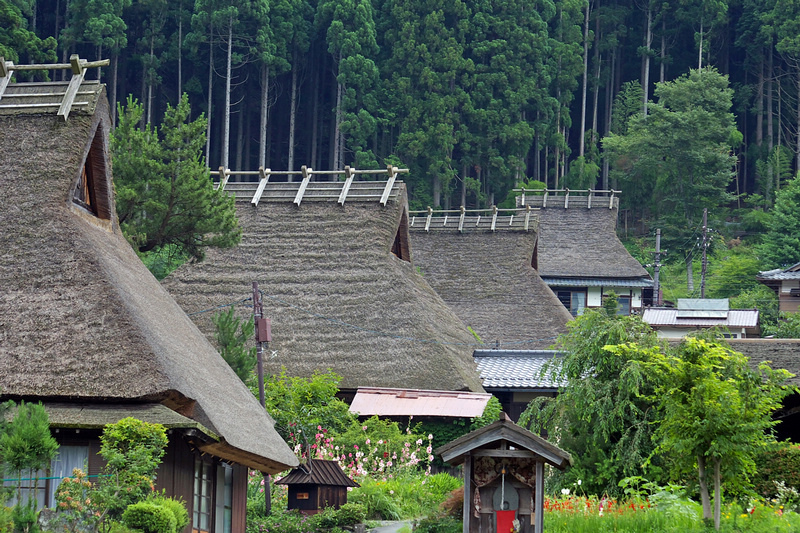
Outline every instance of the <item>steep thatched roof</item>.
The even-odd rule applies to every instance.
[[[66,122],[52,113],[0,115],[0,173],[5,177],[4,200],[0,210],[0,390],[4,397],[71,403],[159,403],[207,428],[212,435],[202,450],[265,471],[276,472],[296,464],[295,456],[274,430],[273,423],[255,399],[190,320],[142,264],[122,235],[115,215],[108,154],[109,110],[104,94],[100,95],[95,112],[74,110]],[[90,193],[82,207],[75,200],[83,182]]]
[[[184,265],[162,282],[187,313],[194,313],[238,300],[251,294],[252,283],[257,280],[264,295],[264,312],[272,321],[272,340],[266,353],[265,372],[278,374],[283,366],[291,376],[310,376],[316,371],[333,370],[341,376],[340,388],[353,389],[363,386],[483,391],[471,355],[474,338],[417,271],[408,260],[407,203],[404,184],[398,181],[385,206],[379,202],[383,185],[370,189],[369,183],[357,181],[343,206],[336,202],[343,184],[330,182],[310,183],[300,206],[292,202],[302,183],[269,183],[256,207],[251,202],[257,184],[228,184],[227,191],[236,186],[237,209],[243,236],[238,248],[209,251],[204,262]],[[191,316],[198,326],[210,338],[214,336],[211,311]],[[252,308],[240,308],[241,316],[248,316]]]
[[[544,278],[610,278],[614,279],[635,278],[649,279],[649,275],[639,262],[629,254],[616,235],[617,203],[615,198],[611,209],[607,199],[603,202],[596,198],[590,209],[586,197],[571,197],[565,209],[563,197],[549,197],[546,207],[542,207],[542,196],[529,196],[525,200],[534,207],[541,207],[539,211],[538,272]]]
[[[486,227],[476,227],[474,223],[466,223],[460,233],[452,216],[446,228],[439,222],[433,222],[428,230],[417,220],[411,229],[411,247],[414,263],[419,267],[425,278],[460,318],[478,334],[483,342],[506,348],[546,348],[553,344],[558,334],[566,332],[566,323],[572,318],[569,312],[542,280],[531,264],[537,239],[533,224],[528,232],[518,226],[509,226],[508,222],[498,223],[495,232]]]

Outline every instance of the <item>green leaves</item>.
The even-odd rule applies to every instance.
[[[201,153],[205,142],[205,121],[203,116],[191,122],[188,100],[185,94],[176,108],[168,106],[161,129],[137,127],[142,115],[142,107],[129,96],[127,108],[121,109],[119,125],[112,135],[111,142],[117,194],[117,210],[122,230],[140,252],[162,249],[171,245],[177,245],[195,259],[202,259],[206,247],[232,247],[239,242],[240,234],[233,199],[214,189]]]
[[[786,183],[784,187],[777,193],[775,205],[770,214],[768,225],[769,229],[760,246],[759,251],[765,263],[772,266],[781,267],[787,267],[800,261],[800,177],[796,177]]]
[[[215,326],[215,336],[219,349],[219,353],[243,382],[247,383],[257,362],[256,347],[246,348],[246,344],[253,338],[254,330],[254,323],[249,320],[243,320],[234,314],[234,307],[216,314],[211,318]]]

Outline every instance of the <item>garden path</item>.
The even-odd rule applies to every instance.
[[[406,528],[406,531],[410,531],[412,528],[412,523],[409,521],[382,521],[379,526],[368,530],[368,533],[398,533],[401,529]]]

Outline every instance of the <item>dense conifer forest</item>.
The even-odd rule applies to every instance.
[[[796,0],[470,0],[0,0],[0,55],[16,63],[66,61],[73,52],[89,60],[109,58],[112,64],[99,73],[113,101],[124,104],[130,94],[143,105],[141,123],[158,125],[186,92],[193,118],[203,113],[208,122],[205,161],[210,168],[297,170],[303,164],[315,169],[380,168],[390,163],[410,168],[406,180],[413,207],[485,207],[506,202],[511,188],[534,181],[554,189],[622,189],[621,231],[651,239],[655,227],[660,227],[677,263],[693,254],[704,207],[726,245],[743,242],[753,263],[747,271],[800,262],[799,243],[782,243],[777,251],[759,247],[795,233],[800,186],[793,182],[800,163],[800,5]],[[643,263],[652,261],[651,250],[641,252]]]

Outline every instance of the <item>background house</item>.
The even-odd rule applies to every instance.
[[[786,269],[777,269],[759,272],[756,279],[773,290],[777,294],[779,301],[779,311],[784,312],[797,312],[800,308],[800,262]]]
[[[103,425],[130,416],[169,427],[169,447],[156,484],[186,501],[192,521],[186,531],[244,532],[248,468],[273,474],[298,464],[294,454],[273,428],[273,421],[197,328],[143,265],[121,233],[115,213],[108,136],[112,126],[104,86],[84,80],[78,58],[71,82],[9,84],[0,105],[0,171],[7,181],[0,213],[0,387],[2,398],[43,403],[50,414],[53,432],[62,447],[52,471],[66,474],[88,463],[90,473],[98,473],[99,435]],[[37,496],[43,504],[51,504],[55,487],[51,483]],[[62,113],[68,92],[78,95],[75,104]]]
[[[642,320],[655,329],[660,337],[671,338],[680,338],[693,331],[717,327],[728,330],[725,336],[732,339],[760,337],[759,314],[757,309],[730,310],[728,299],[678,299],[678,308],[650,307],[643,310]]]
[[[236,196],[236,209],[243,232],[241,243],[234,249],[210,250],[203,262],[183,265],[162,282],[188,314],[236,301],[251,294],[252,282],[258,281],[263,291],[264,312],[272,321],[272,337],[265,361],[265,372],[275,374],[285,368],[288,375],[307,377],[330,368],[341,376],[340,388],[351,396],[358,387],[377,387],[483,391],[471,354],[477,340],[413,266],[409,249],[407,199],[403,182],[338,182],[305,180],[291,183],[263,180],[259,183],[226,183],[225,189]],[[210,312],[191,315],[198,327],[210,338],[215,334]],[[252,308],[240,307],[242,317],[250,314]]]
[[[430,217],[423,213],[411,217],[410,236],[414,262],[426,280],[466,325],[474,331],[483,343],[504,349],[547,349],[554,343],[558,335],[566,332],[566,324],[573,318],[540,277],[534,266],[537,243],[537,222],[539,210],[504,210],[499,212],[487,210],[467,213],[432,212]]]
[[[580,194],[568,191],[548,191],[539,195],[525,195],[518,197],[519,204],[539,208],[538,242],[534,252],[533,263],[539,274],[573,316],[580,314],[584,308],[596,308],[602,305],[603,297],[612,291],[617,294],[621,313],[629,314],[651,304],[653,281],[642,265],[629,254],[616,235],[616,225],[619,200],[612,191],[584,191]]]

